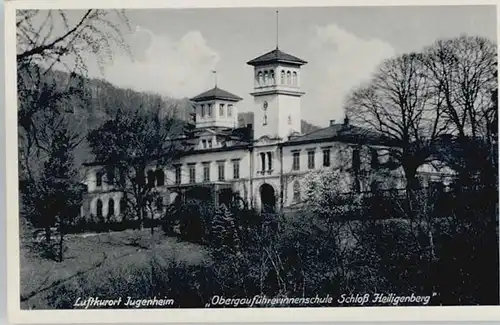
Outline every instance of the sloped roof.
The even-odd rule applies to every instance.
[[[227,91],[222,89],[215,86],[215,87],[196,96],[191,99],[193,101],[197,102],[207,100],[219,99],[233,101],[238,101],[242,100],[242,98]]]
[[[247,64],[254,66],[271,63],[277,62],[293,64],[298,65],[303,65],[307,63],[307,62],[301,59],[290,54],[283,52],[277,48],[269,52],[247,62]]]
[[[334,124],[329,126],[303,135],[290,138],[285,145],[291,145],[303,143],[308,143],[320,141],[335,140],[339,140],[348,142],[361,143],[382,144],[391,145],[391,140],[376,132],[366,129],[351,125],[338,124]]]

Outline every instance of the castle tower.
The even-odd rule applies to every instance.
[[[238,110],[236,105],[242,98],[220,88],[219,89],[216,84],[215,87],[192,98],[196,114],[196,128],[233,128],[237,127],[238,119]]]
[[[301,96],[305,94],[300,90],[300,67],[308,62],[282,51],[277,47],[275,49],[252,60],[246,63],[254,67],[254,90],[251,94],[254,98],[254,135],[256,139],[262,136],[277,137],[285,139],[291,134],[297,132],[301,133]]]

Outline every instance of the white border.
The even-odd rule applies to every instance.
[[[10,322],[19,323],[154,323],[174,323],[191,322],[195,323],[260,322],[283,322],[368,321],[372,322],[405,321],[500,321],[500,306],[434,307],[356,307],[318,308],[264,308],[224,309],[121,310],[60,310],[28,311],[20,309],[19,236],[18,182],[17,143],[16,42],[15,9],[51,9],[55,8],[74,9],[100,8],[183,8],[248,7],[288,7],[303,6],[312,7],[345,6],[458,5],[497,5],[497,27],[500,8],[495,0],[356,0],[321,0],[238,0],[189,0],[85,0],[5,0],[5,63],[6,83],[5,138],[6,158],[7,264],[7,309]]]

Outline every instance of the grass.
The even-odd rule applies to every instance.
[[[48,298],[56,290],[60,287],[69,285],[78,286],[84,285],[83,281],[89,280],[97,275],[101,276],[108,275],[111,271],[118,270],[125,272],[132,269],[138,269],[147,265],[152,258],[162,261],[162,264],[179,264],[191,266],[201,265],[209,263],[208,253],[204,247],[192,243],[180,242],[175,238],[167,237],[158,229],[152,236],[149,229],[95,234],[67,235],[66,243],[67,248],[63,262],[57,262],[42,258],[24,245],[21,245],[20,263],[21,291],[21,305],[23,309],[41,309],[50,308]]]

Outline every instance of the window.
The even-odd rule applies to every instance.
[[[140,170],[142,171],[138,171],[136,175],[136,180],[137,184],[144,185],[145,181],[144,172],[144,170]]]
[[[189,182],[191,183],[195,183],[196,181],[196,171],[194,163],[193,165],[189,165]]]
[[[101,171],[100,171],[96,173],[96,186],[98,187],[102,186],[102,179],[103,175]]]
[[[296,171],[300,169],[300,152],[294,152],[293,155],[293,162],[292,169]]]
[[[157,169],[155,173],[156,183],[157,186],[164,186],[165,182],[165,176],[163,170],[159,169]]]
[[[181,184],[181,166],[175,166],[175,184]]]
[[[227,108],[227,116],[230,117],[232,116],[232,112],[233,106],[232,104],[229,104]]]
[[[103,213],[103,204],[101,200],[99,199],[97,199],[96,206],[96,213],[97,217],[102,217]]]
[[[274,85],[275,83],[275,75],[273,70],[271,73],[271,84]]]
[[[358,148],[354,148],[352,154],[352,167],[354,171],[359,171],[361,166],[360,155],[360,151]]]
[[[225,180],[225,169],[224,162],[220,162],[218,166],[218,180],[221,181]]]
[[[292,123],[292,118],[290,114],[288,117],[288,125],[291,125]]]
[[[378,152],[377,150],[372,148],[370,151],[371,153],[371,167],[373,168],[377,168],[379,165],[379,157]]]
[[[208,113],[207,111],[207,116],[210,117],[212,116],[212,104],[208,104],[207,107]]]
[[[156,208],[158,212],[163,212],[164,210],[163,198],[162,197],[158,197],[156,200],[155,205],[156,203]]]
[[[323,149],[323,166],[325,167],[329,167],[330,165],[330,149]]]
[[[207,141],[206,140],[202,140],[202,148],[205,148],[203,149],[207,148]]]
[[[293,184],[293,200],[296,201],[300,200],[300,185],[299,181],[295,181]]]
[[[265,153],[260,153],[261,161],[261,171],[264,172],[265,170]]]
[[[258,74],[258,84],[261,85],[263,84],[263,75],[261,71],[259,71]]]
[[[208,163],[204,163],[203,166],[203,181],[205,182],[209,182],[210,180],[210,164]]]
[[[240,162],[238,160],[234,160],[236,161],[233,161],[233,179],[239,179],[240,177]]]
[[[273,167],[272,152],[268,152],[267,154],[268,158],[268,170],[271,171]]]
[[[120,207],[119,205],[120,212],[121,214],[125,214],[127,210],[127,201],[125,196],[124,196],[120,199],[119,203]]]
[[[151,170],[147,172],[147,176],[148,186],[150,187],[154,187],[155,185],[155,175],[153,171]]]
[[[268,83],[268,71],[266,71],[268,70],[264,71],[264,84],[267,85]]]
[[[106,171],[106,177],[108,186],[109,185],[113,185],[114,183],[114,169],[112,167],[108,167]]]
[[[212,140],[210,140],[212,139],[208,140],[208,148],[212,148]]]
[[[223,117],[224,115],[224,104],[220,104],[219,107],[219,116]]]
[[[310,150],[307,154],[308,154],[308,168],[310,169],[314,169],[315,167],[315,151]]]
[[[267,125],[267,114],[265,114],[263,120],[263,124],[264,126]]]
[[[285,71],[281,71],[281,81],[280,79],[282,85],[283,84],[285,83]]]
[[[297,85],[297,72],[293,72],[292,77],[292,83],[293,85]]]
[[[114,200],[112,199],[111,198],[108,202],[108,216],[114,216],[115,214]]]
[[[205,107],[202,103],[201,108],[201,116],[202,118],[205,117]]]
[[[291,72],[289,71],[287,71],[287,84],[291,84]]]

